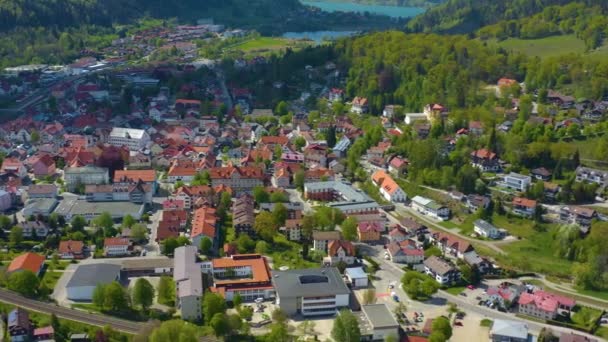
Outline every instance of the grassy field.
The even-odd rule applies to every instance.
[[[229,51],[238,51],[248,55],[263,55],[283,51],[289,48],[296,50],[310,45],[310,42],[298,41],[284,38],[272,37],[256,37],[226,48]]]
[[[457,295],[464,291],[465,289],[465,287],[463,286],[458,286],[454,287],[451,287],[445,290],[447,292],[453,295]]]
[[[508,39],[497,43],[499,46],[511,51],[520,52],[528,55],[541,57],[542,58],[556,56],[568,53],[584,53],[585,49],[584,42],[576,37],[575,35],[566,35],[562,36],[555,36],[539,39]]]

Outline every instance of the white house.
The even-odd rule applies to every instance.
[[[499,239],[501,236],[500,230],[485,220],[479,219],[475,221],[474,222],[474,232],[480,236],[481,237],[493,239]]]
[[[108,144],[119,147],[123,146],[127,146],[131,150],[135,151],[142,150],[149,144],[151,140],[150,137],[146,131],[140,129],[122,128],[118,127],[114,127],[111,132],[108,138]]]
[[[392,202],[404,202],[408,199],[406,194],[393,179],[392,177],[383,170],[379,169],[372,175],[372,179],[374,183],[378,187],[381,194],[387,201]]]
[[[129,254],[128,250],[130,246],[129,240],[125,238],[106,238],[104,241],[104,254],[107,256],[124,256]]]
[[[532,180],[530,176],[527,176],[511,172],[504,177],[504,182],[506,187],[519,191],[523,192],[527,190],[530,185]]]
[[[415,196],[412,200],[411,204],[412,208],[421,213],[439,220],[448,220],[450,216],[450,209],[430,199],[420,196]]]

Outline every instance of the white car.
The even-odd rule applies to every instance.
[[[385,260],[389,260],[390,259],[390,255],[386,254],[385,254],[384,258]]]

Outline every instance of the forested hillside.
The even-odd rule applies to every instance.
[[[608,23],[607,10],[599,6],[590,7],[580,1],[563,6],[552,6],[545,8],[542,12],[532,16],[516,20],[502,21],[496,24],[484,27],[478,31],[478,36],[483,39],[494,38],[500,40],[510,38],[534,39],[557,35],[574,34],[580,39],[584,41],[587,50],[595,49],[601,45],[608,32]]]
[[[446,3],[432,8],[425,13],[412,19],[408,25],[408,29],[415,32],[470,33],[486,25],[490,25],[505,20],[519,19],[542,12],[547,6],[564,5],[575,2],[571,0],[448,0]],[[602,0],[582,0],[576,1],[588,6],[600,6],[608,9],[608,1]]]
[[[194,19],[204,17],[212,17],[225,20],[228,24],[235,23],[242,23],[250,20],[270,22],[277,18],[284,18],[287,12],[302,8],[298,0],[199,0],[92,0],[0,0],[0,30],[10,30],[20,27],[28,27],[49,26],[62,28],[72,26],[91,25],[108,26],[114,23],[125,23],[144,16],[159,18],[179,17],[185,19]]]
[[[374,5],[400,6],[405,7],[430,7],[445,2],[445,0],[329,0],[329,2],[351,2],[363,4]],[[318,0],[311,0],[316,1]]]

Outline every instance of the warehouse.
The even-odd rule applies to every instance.
[[[117,264],[98,263],[96,264],[82,265],[78,267],[66,285],[67,297],[68,299],[76,301],[92,301],[93,293],[97,285],[102,284],[102,285],[109,284],[120,279],[121,266]]]

